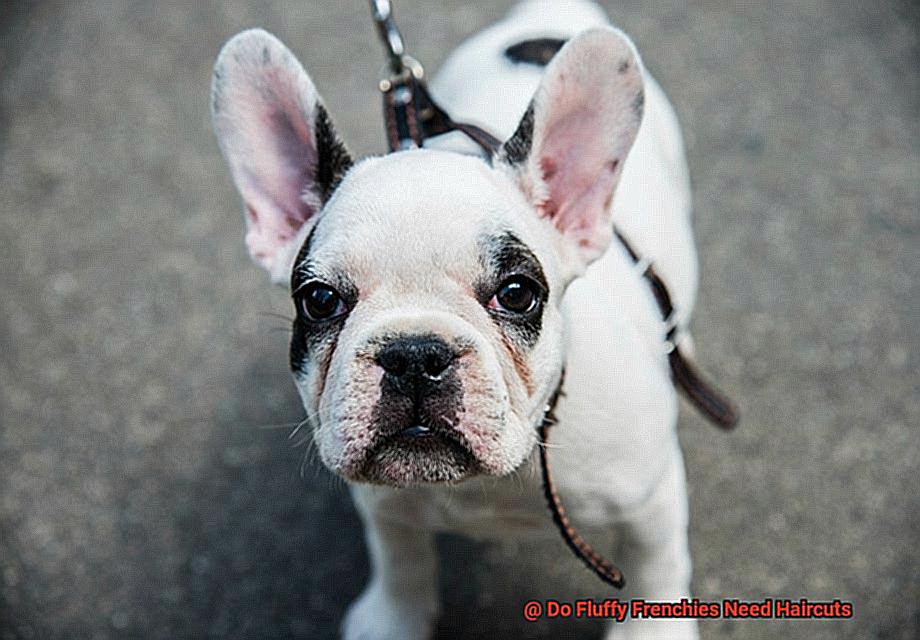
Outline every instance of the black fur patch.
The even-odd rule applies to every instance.
[[[216,116],[220,113],[221,109],[222,96],[224,81],[223,69],[219,67],[214,68],[213,75],[211,98],[211,104],[212,114]]]
[[[296,293],[311,277],[310,270],[302,265],[308,254],[310,246],[316,227],[314,226],[307,238],[298,256],[295,269],[292,274],[291,289],[294,293],[293,298],[295,309],[295,316],[293,321],[289,354],[289,362],[292,372],[302,373],[309,357],[322,345],[332,345],[341,329],[342,322],[338,319],[322,323],[309,322],[303,315],[300,299]]]
[[[330,285],[337,291],[348,308],[352,309],[358,298],[358,289],[344,273],[326,271],[317,267],[309,261],[309,254],[319,221],[307,236],[297,258],[291,279],[291,288],[295,311],[289,353],[289,360],[292,371],[300,373],[311,356],[329,357],[348,314],[330,320],[318,322],[312,321],[304,316],[298,292],[307,283],[313,280],[319,280]]]
[[[374,439],[359,472],[362,479],[369,482],[401,485],[422,482],[449,482],[458,480],[477,472],[478,466],[466,440],[455,427],[463,410],[463,384],[456,370],[449,367],[438,381],[415,380],[410,384],[385,374],[380,383],[381,395],[372,413]],[[382,348],[400,342],[436,343],[442,339],[434,335],[416,335],[412,336],[392,336],[382,343]],[[415,425],[420,425],[429,429],[431,433],[422,438],[403,435],[404,430]],[[400,469],[399,475],[389,475],[388,468]]]
[[[381,380],[381,402],[375,410],[375,420],[378,431],[385,434],[416,424],[423,424],[435,429],[443,429],[450,430],[457,421],[457,414],[462,410],[463,392],[462,382],[455,369],[448,367],[439,380],[433,381],[424,376],[409,372],[399,376],[385,373]],[[441,337],[421,335],[391,338],[390,342],[399,341],[442,341]]]
[[[549,292],[549,286],[540,262],[536,255],[516,236],[509,232],[496,237],[491,235],[483,244],[482,261],[486,274],[474,287],[481,305],[486,306],[504,281],[515,275],[525,276],[538,285],[538,305],[531,313],[519,314],[497,310],[488,310],[493,319],[509,336],[515,343],[527,348],[532,348],[539,338],[542,327],[542,318],[545,305]]]
[[[318,225],[318,221],[310,231],[299,251],[294,263],[294,269],[291,275],[290,291],[296,291],[304,281],[304,274],[302,268],[305,264],[311,248]]]
[[[344,323],[345,316],[325,322],[311,322],[303,316],[297,294],[298,289],[311,279],[320,279],[334,287],[350,307],[357,298],[357,291],[350,279],[341,274],[320,274],[308,260],[311,246],[318,226],[319,220],[308,235],[298,254],[291,277],[291,290],[294,294],[295,312],[289,356],[292,371],[301,373],[309,356],[323,346],[330,351]],[[328,113],[322,104],[317,104],[314,125],[314,132],[317,155],[317,162],[314,168],[313,189],[323,204],[327,202],[353,162],[344,145],[336,133]]]
[[[345,316],[321,323],[310,322],[304,319],[298,308],[292,327],[292,334],[289,352],[289,362],[292,372],[303,373],[311,355],[318,355],[323,352],[323,357],[329,357],[344,323]]]
[[[505,161],[513,165],[523,164],[526,161],[530,153],[532,146],[534,123],[534,106],[532,100],[520,121],[517,128],[510,138],[506,141],[502,147],[501,156]]]
[[[567,41],[563,39],[549,38],[538,38],[520,42],[509,47],[505,50],[504,54],[511,62],[532,64],[540,66],[546,66]]]
[[[633,111],[636,117],[641,120],[643,114],[644,108],[644,91],[640,90],[633,99],[632,106]]]
[[[314,190],[324,204],[326,203],[353,162],[344,145],[333,128],[330,117],[322,104],[317,104],[314,127],[314,132],[318,159],[314,172]]]

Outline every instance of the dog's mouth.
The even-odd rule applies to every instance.
[[[399,486],[428,483],[454,483],[479,473],[479,464],[464,437],[453,429],[428,424],[414,420],[411,425],[380,435],[372,445],[368,448],[358,474],[358,480],[375,484]]]

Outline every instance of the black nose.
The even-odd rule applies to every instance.
[[[388,376],[403,381],[438,382],[456,357],[455,351],[441,338],[431,335],[407,336],[394,339],[385,345],[377,354],[376,361],[385,371]]]

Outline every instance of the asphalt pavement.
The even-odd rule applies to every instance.
[[[384,138],[375,86],[382,60],[364,2],[72,2],[7,2],[0,11],[0,638],[334,638],[341,614],[368,577],[361,531],[345,487],[286,437],[302,413],[285,365],[289,302],[245,255],[239,203],[211,131],[208,107],[209,70],[222,42],[244,27],[264,26],[288,43],[311,73],[342,133],[357,153],[381,152]],[[852,600],[856,616],[848,621],[704,621],[703,638],[903,639],[920,637],[920,436],[920,307],[920,73],[920,8],[908,0],[659,1],[604,2],[614,21],[634,37],[646,63],[671,96],[685,129],[694,187],[702,281],[694,328],[700,362],[739,400],[745,418],[736,434],[719,434],[685,406],[680,425],[689,476],[696,595],[701,598]],[[592,579],[559,547],[492,546],[445,536],[440,638],[598,638],[598,624],[522,620],[521,604],[532,597],[600,595]],[[395,0],[397,15],[412,52],[432,70],[461,39],[503,14],[510,4]]]

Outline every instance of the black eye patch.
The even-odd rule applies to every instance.
[[[543,306],[548,296],[549,288],[541,263],[528,246],[512,233],[507,232],[496,236],[488,236],[482,241],[481,258],[484,274],[474,286],[477,298],[490,314],[495,322],[502,328],[515,343],[527,348],[532,348],[538,340],[542,327]],[[509,313],[500,309],[490,308],[490,303],[507,281],[523,279],[532,284],[539,303],[528,313]]]
[[[291,290],[295,310],[289,354],[290,369],[297,373],[302,373],[309,357],[322,349],[326,352],[326,358],[330,357],[348,314],[347,312],[324,322],[317,322],[306,316],[301,296],[308,292],[316,283],[323,283],[336,292],[349,312],[357,302],[359,292],[353,281],[342,270],[321,266],[311,259],[310,255],[319,221],[311,231],[299,253],[291,278]]]

